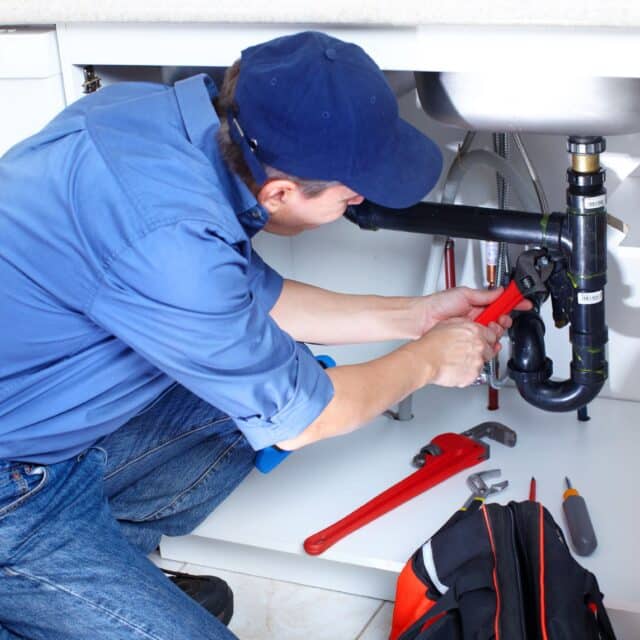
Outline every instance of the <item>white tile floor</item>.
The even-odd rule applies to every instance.
[[[235,612],[229,628],[242,640],[388,640],[391,624],[393,604],[389,602],[253,576],[214,569],[198,565],[161,559],[158,554],[152,554],[151,559],[160,567],[193,574],[206,573],[219,576],[226,580],[234,592]],[[609,611],[618,640],[639,640],[638,614],[618,611]]]
[[[161,567],[193,574],[206,573],[216,575],[226,580],[234,592],[235,611],[229,628],[242,640],[387,640],[391,622],[392,605],[384,601],[241,574],[190,564],[185,564],[164,560],[155,554],[151,559]]]

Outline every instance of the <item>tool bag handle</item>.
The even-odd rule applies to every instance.
[[[587,593],[588,602],[594,604],[597,610],[596,617],[598,628],[601,634],[601,640],[617,640],[609,618],[603,603],[603,594],[600,592],[597,580],[593,574],[589,572],[588,576]]]
[[[494,587],[491,576],[482,575],[478,573],[470,576],[464,576],[464,579],[460,580],[441,596],[433,607],[432,607],[402,634],[399,640],[416,640],[419,636],[422,629],[427,622],[444,613],[447,613],[459,608],[459,601],[462,595],[469,592],[479,590],[485,590],[494,591]],[[478,635],[476,639],[483,640],[482,636]]]

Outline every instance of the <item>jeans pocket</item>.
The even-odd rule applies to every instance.
[[[27,464],[15,463],[4,469],[0,470],[0,512],[0,520],[27,502],[43,489],[47,482],[49,474],[47,467]]]

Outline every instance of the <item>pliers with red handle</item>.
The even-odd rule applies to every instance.
[[[545,297],[548,293],[546,282],[553,271],[554,265],[545,249],[532,249],[522,252],[517,260],[514,271],[513,278],[503,293],[492,303],[484,309],[475,321],[485,326],[492,322],[497,322],[500,316],[508,314],[525,298],[534,299],[538,297]]]

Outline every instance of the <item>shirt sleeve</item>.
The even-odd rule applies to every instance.
[[[264,262],[256,252],[252,251],[248,269],[249,288],[264,309],[268,312],[273,308],[282,291],[283,285],[283,278],[274,269]]]
[[[182,221],[152,231],[120,254],[107,271],[89,309],[92,319],[160,369],[202,398],[232,417],[255,450],[299,435],[321,412],[333,397],[333,384],[315,359],[275,323],[268,314],[282,287],[281,278],[254,254],[250,260],[237,247],[229,245],[201,221]]]

